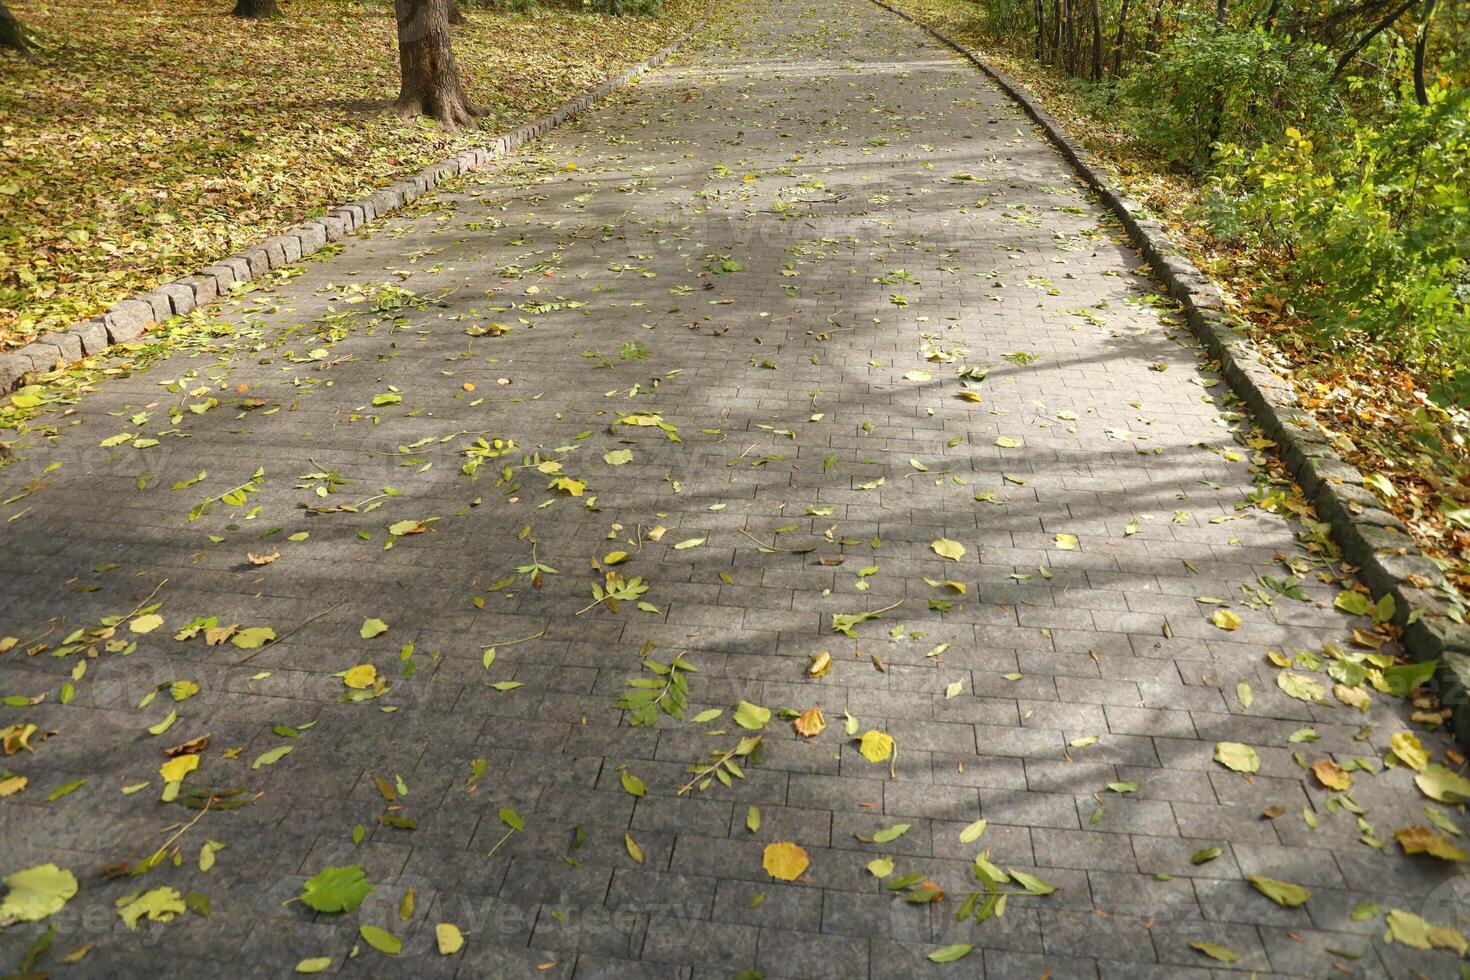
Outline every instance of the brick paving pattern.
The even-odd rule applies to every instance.
[[[894,15],[859,0],[756,0],[631,91],[492,171],[465,178],[325,257],[227,303],[216,330],[128,377],[110,378],[18,445],[1,481],[0,537],[0,632],[23,642],[0,657],[0,694],[48,698],[0,708],[0,725],[36,724],[32,745],[0,760],[30,785],[0,802],[0,874],[54,861],[81,881],[39,966],[59,976],[286,975],[304,958],[331,957],[330,972],[367,976],[876,978],[922,976],[1453,975],[1454,955],[1384,941],[1384,910],[1398,907],[1449,925],[1465,905],[1454,864],[1401,854],[1391,832],[1427,821],[1411,770],[1356,771],[1349,812],[1293,758],[1381,761],[1411,709],[1377,694],[1367,712],[1286,697],[1265,652],[1319,651],[1369,623],[1334,610],[1299,523],[1255,506],[1249,435],[1134,256],[1057,156],[983,76]],[[639,727],[619,706],[643,654],[693,662],[686,715]],[[207,734],[210,742],[183,788],[242,788],[245,807],[204,811],[160,803],[162,750]],[[1003,915],[956,923],[979,851],[1058,890],[1009,896]],[[733,721],[741,700],[773,711],[745,778],[684,791],[691,766],[753,734]],[[354,913],[315,913],[296,900],[309,876],[359,864],[375,889]],[[115,900],[162,886],[209,897],[211,910],[127,928]],[[197,617],[274,630],[278,641],[256,648],[173,637]],[[129,619],[87,653],[51,657],[72,633],[159,601],[160,627]],[[1309,601],[1244,602],[1242,587],[1286,572],[1297,561]],[[178,840],[183,862],[120,879],[100,869],[142,859],[198,816]],[[766,844],[801,845],[811,867],[789,884],[762,870]],[[648,586],[616,610],[593,602],[601,566]],[[1307,905],[1281,908],[1246,883],[1255,874],[1307,886]],[[1219,740],[1255,746],[1261,769],[1250,779],[1211,760]],[[43,929],[23,922],[0,934],[0,964],[12,970]],[[894,762],[869,763],[845,725],[894,738]],[[480,437],[516,444],[466,475],[464,449]],[[946,893],[928,905],[885,885],[917,874]],[[828,728],[806,740],[780,712],[816,707]],[[402,938],[395,960],[358,938],[365,922]],[[1224,631],[1197,597],[1219,597],[1242,621]],[[439,956],[435,924],[461,928],[464,950]],[[893,607],[845,636],[831,617]],[[976,949],[951,965],[929,962],[930,951],[963,942]],[[1221,943],[1239,959],[1210,960],[1191,941]],[[197,870],[204,841],[224,843],[211,870]],[[902,822],[910,829],[883,845],[862,840]],[[965,546],[957,562],[934,553],[938,538]],[[253,492],[189,512],[253,479]],[[866,866],[885,854],[896,870],[881,881]],[[506,806],[525,823],[507,838]],[[1424,735],[1437,760],[1450,743]]]

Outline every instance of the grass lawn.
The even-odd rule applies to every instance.
[[[348,0],[284,0],[282,21],[243,21],[229,16],[231,0],[90,0],[84,3],[23,1],[8,4],[44,47],[32,61],[0,55],[0,348],[23,344],[40,332],[98,313],[119,299],[180,276],[403,174],[483,141],[484,132],[450,132],[371,110],[370,104],[397,94],[397,59],[391,3]],[[455,50],[472,99],[491,110],[481,126],[496,134],[554,106],[667,44],[694,23],[707,6],[702,0],[666,0],[658,17],[615,17],[544,10],[509,15],[463,6],[471,22],[454,29]]]

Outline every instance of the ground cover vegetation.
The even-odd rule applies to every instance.
[[[310,216],[470,146],[553,107],[666,45],[692,24],[704,7],[693,0],[483,4],[443,0],[400,11],[404,38],[395,38],[395,5],[377,0],[242,0],[235,6],[211,0],[102,0],[88,4],[22,3],[0,13],[0,101],[0,342],[7,348],[95,313],[124,297],[193,271]],[[452,21],[453,67],[441,32],[426,29],[431,13]]]

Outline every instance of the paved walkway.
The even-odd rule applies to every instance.
[[[1451,976],[1454,955],[1384,941],[1389,908],[1454,925],[1456,865],[1401,853],[1394,831],[1461,819],[1422,796],[1405,766],[1378,773],[1411,708],[1368,688],[1368,710],[1289,698],[1266,653],[1355,649],[1322,562],[1297,542],[1303,526],[1250,504],[1255,448],[1134,256],[1053,152],[984,78],[897,18],[861,0],[754,0],[726,27],[612,105],[228,308],[233,334],[198,340],[134,376],[112,379],[20,440],[0,482],[0,506],[0,631],[22,641],[0,656],[0,694],[44,702],[0,707],[0,724],[38,727],[0,766],[29,784],[0,801],[0,874],[54,861],[81,882],[38,966],[59,976],[282,975],[318,956],[330,971],[362,976],[617,977],[1203,976],[1209,969],[1307,975]],[[357,865],[374,889],[354,912],[314,912],[296,898],[324,868]],[[114,906],[140,890],[165,919],[195,892],[211,907],[128,929]],[[173,806],[163,802],[165,750],[208,737]],[[1002,910],[986,907],[976,854],[1018,875]],[[766,873],[770,843],[797,844],[809,866],[790,884]],[[0,967],[16,968],[42,928],[22,922],[0,935]],[[1257,874],[1310,889],[1306,905],[1282,908],[1246,881]],[[1331,757],[1353,769],[1351,791],[1331,794],[1303,767]],[[1222,740],[1254,747],[1260,772],[1246,777],[1211,759]],[[687,708],[641,662],[686,661]],[[722,783],[687,770],[760,738]],[[134,878],[102,875],[164,846],[168,861]],[[1331,690],[1332,679],[1307,652],[1288,677]],[[402,940],[396,962],[359,937],[365,923]],[[1285,577],[1296,566],[1307,602],[1274,593],[1260,576]],[[640,689],[660,696],[648,720],[618,703]],[[457,926],[464,949],[439,956],[437,924]],[[826,730],[803,738],[791,720],[817,707]],[[975,949],[948,966],[928,955],[962,943]],[[1439,763],[1450,743],[1422,736]]]

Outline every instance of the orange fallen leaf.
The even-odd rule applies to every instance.
[[[1448,861],[1465,861],[1468,855],[1448,838],[1422,826],[1411,826],[1395,832],[1394,837],[1400,844],[1406,854],[1424,853]]]
[[[821,733],[826,728],[826,720],[820,708],[812,707],[801,713],[793,722],[793,726],[796,732],[804,737],[811,738]]]
[[[1349,789],[1352,784],[1352,776],[1330,759],[1323,759],[1313,763],[1311,768],[1318,781],[1326,788],[1340,791]]]
[[[164,756],[173,757],[182,755],[199,753],[207,747],[210,736],[206,734],[189,740],[178,745],[163,750]]]

